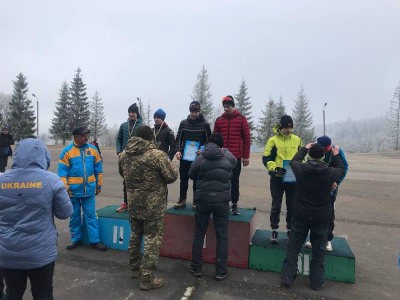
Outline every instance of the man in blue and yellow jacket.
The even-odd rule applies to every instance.
[[[93,248],[100,251],[104,251],[108,249],[100,243],[98,221],[96,217],[95,206],[95,196],[101,192],[103,176],[102,163],[99,153],[95,146],[88,144],[88,135],[90,131],[84,128],[75,128],[72,133],[74,137],[73,143],[65,148],[60,156],[58,168],[58,174],[63,181],[69,193],[73,207],[73,212],[69,223],[72,241],[67,247],[68,250],[73,250],[81,244],[82,234],[82,225],[81,208],[82,208],[90,243]]]
[[[292,207],[294,203],[296,191],[296,185],[295,180],[284,180],[284,176],[286,172],[287,165],[302,146],[302,142],[300,138],[292,133],[293,131],[293,121],[290,115],[285,115],[281,117],[280,123],[274,127],[274,131],[275,135],[268,139],[262,159],[263,163],[268,170],[271,176],[270,181],[270,188],[272,199],[272,203],[270,216],[270,220],[272,231],[270,238],[270,243],[277,244],[278,242],[278,232],[283,194],[286,193],[286,203],[287,211],[286,220],[287,234],[286,239],[289,239],[292,214]]]

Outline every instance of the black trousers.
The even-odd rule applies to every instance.
[[[53,300],[53,277],[55,262],[53,262],[42,267],[33,269],[26,270],[22,269],[12,269],[0,268],[4,276],[7,287],[7,300],[22,300],[27,284],[27,279],[29,278],[31,286],[31,290],[32,294],[34,300]]]
[[[234,205],[239,201],[240,192],[239,189],[239,181],[241,170],[242,163],[242,159],[238,157],[237,162],[237,163],[235,167],[232,172],[233,172],[233,176],[231,180],[231,200]]]
[[[282,204],[283,194],[286,193],[286,205],[287,209],[286,220],[286,226],[289,231],[291,228],[292,210],[295,199],[296,191],[296,183],[284,183],[281,177],[277,177],[272,174],[270,181],[270,188],[272,199],[272,203],[270,217],[270,221],[271,227],[274,231],[279,228],[281,208]]]
[[[338,189],[338,188],[334,191],[332,191],[330,198],[331,202],[332,212],[331,219],[328,224],[328,241],[332,241],[334,237],[333,231],[335,226],[334,222],[335,220],[335,202],[337,197]]]
[[[0,296],[4,295],[3,294],[5,285],[4,284],[4,278],[2,273],[0,269]]]
[[[190,179],[188,175],[192,162],[181,159],[179,168],[180,178],[180,199],[187,199],[187,192],[189,184],[189,179]],[[195,195],[196,189],[196,181],[193,181],[193,196]]]
[[[324,264],[325,262],[325,255],[328,230],[327,232],[328,222],[322,223],[315,223],[312,221],[304,221],[299,219],[294,216],[292,220],[291,233],[285,260],[284,259],[281,277],[282,281],[287,284],[292,284],[296,277],[297,273],[298,256],[310,229],[310,240],[312,244],[312,259],[310,265],[310,280],[312,286],[318,287],[324,284],[325,274]]]
[[[5,168],[7,167],[8,159],[8,155],[0,154],[0,171],[1,173],[5,172]]]
[[[207,204],[200,202],[197,205],[195,213],[195,230],[192,248],[192,259],[191,266],[194,270],[201,271],[202,267],[202,254],[204,239],[209,223],[211,213],[213,213],[213,217],[217,241],[216,246],[216,275],[222,275],[227,273],[227,268],[226,264],[228,255],[228,232],[229,210],[229,203]]]

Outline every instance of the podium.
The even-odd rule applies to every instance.
[[[99,229],[100,239],[101,243],[109,248],[127,251],[129,246],[129,241],[130,237],[131,229],[129,221],[129,212],[116,213],[116,209],[120,206],[116,205],[112,205],[99,209],[96,211],[99,223]],[[84,225],[83,227],[82,240],[83,244],[88,244],[87,232]],[[143,253],[144,242],[142,240],[142,251]]]
[[[166,211],[164,229],[163,244],[159,255],[174,258],[191,260],[192,245],[195,227],[194,212],[190,204],[183,208],[176,209],[170,208]],[[229,248],[227,265],[242,268],[248,268],[249,264],[250,242],[256,230],[255,223],[257,215],[256,210],[239,208],[240,215],[229,215],[228,234]],[[216,257],[216,240],[214,223],[211,216],[203,247],[203,262],[210,263],[215,263]]]
[[[272,244],[268,241],[272,231],[258,229],[255,233],[251,243],[250,252],[249,268],[264,271],[271,271],[280,273],[282,269],[282,264],[285,258],[287,249],[286,233],[282,232],[279,233],[279,244]],[[333,251],[325,253],[325,279],[344,282],[355,283],[355,257],[348,244],[345,238],[341,237],[335,237],[332,241]],[[309,276],[310,268],[310,262],[312,258],[312,249],[307,249],[304,244],[299,254],[298,265],[298,275]]]

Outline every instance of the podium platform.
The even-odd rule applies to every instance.
[[[252,240],[250,251],[249,268],[259,270],[266,271],[281,272],[283,260],[285,259],[287,249],[286,236],[286,232],[279,232],[279,244],[272,244],[268,241],[272,231],[257,229]],[[345,238],[341,237],[335,237],[332,241],[333,251],[327,252],[325,256],[325,279],[344,282],[355,283],[355,257],[350,248]],[[299,254],[298,267],[298,275],[309,276],[310,262],[312,258],[312,250],[303,246]]]
[[[120,206],[116,205],[112,205],[99,209],[96,211],[99,223],[99,227],[100,239],[101,243],[109,248],[127,251],[129,246],[129,242],[131,230],[129,220],[129,212],[116,213],[116,209]],[[84,228],[83,233],[83,237],[82,241],[84,244],[88,244],[87,232]],[[144,242],[142,242],[142,253],[143,249]]]
[[[164,229],[163,243],[160,255],[163,256],[188,260],[191,260],[191,255],[193,238],[195,225],[194,218],[194,211],[192,211],[192,205],[187,204],[185,208],[176,209],[170,208],[166,211]],[[229,248],[227,265],[242,268],[248,268],[249,264],[250,242],[256,230],[255,223],[257,215],[256,210],[239,208],[240,215],[230,215],[229,219],[228,232]],[[203,249],[203,262],[210,263],[215,263],[216,255],[216,241],[214,223],[211,215],[209,226],[205,238]]]

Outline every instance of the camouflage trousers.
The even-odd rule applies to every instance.
[[[140,270],[142,281],[146,282],[151,281],[154,277],[158,262],[159,254],[161,248],[164,226],[164,215],[160,218],[152,220],[144,220],[133,218],[131,215],[130,220],[131,230],[128,253],[129,251],[129,263],[132,271],[141,269]],[[142,256],[141,249],[143,235],[144,237],[144,252]]]

